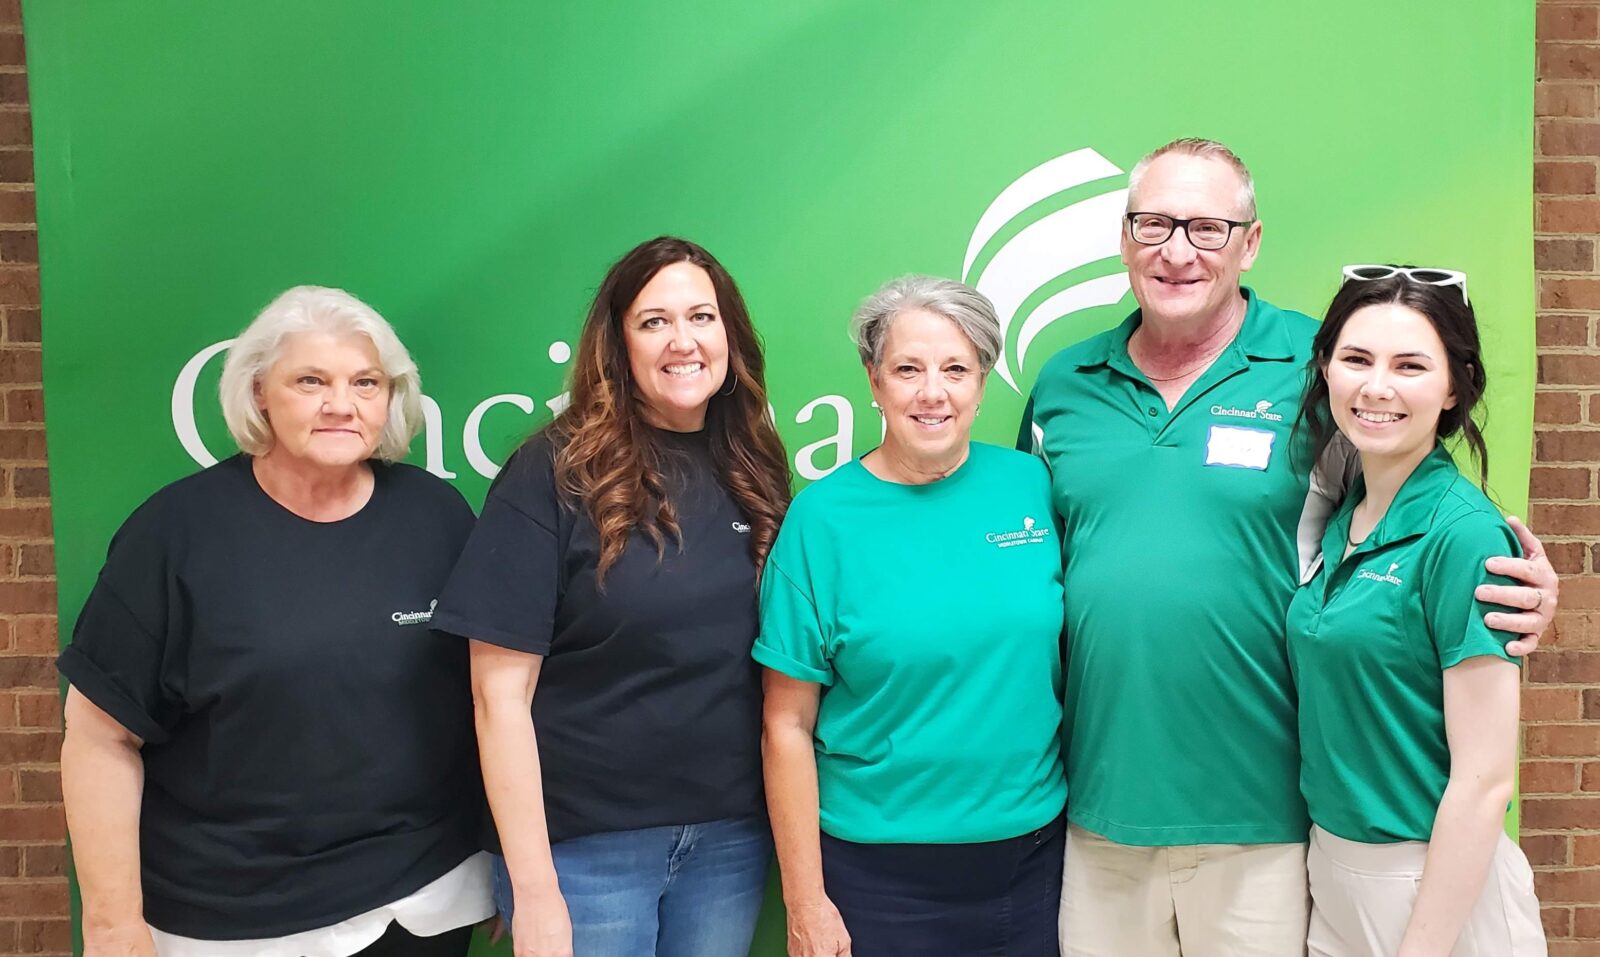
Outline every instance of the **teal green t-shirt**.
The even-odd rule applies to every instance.
[[[1062,676],[1060,649],[1063,602],[1059,533],[1050,506],[1048,475],[1039,461],[1023,453],[974,442],[965,464],[931,485],[902,485],[881,480],[853,461],[796,495],[762,574],[760,632],[752,653],[758,663],[796,679],[823,685],[814,735],[822,830],[836,838],[861,843],[971,843],[1010,838],[1045,825],[1061,813],[1067,795],[1060,748]]]
[[[1490,656],[1517,663],[1503,648],[1508,636],[1488,629],[1482,615],[1498,608],[1475,600],[1474,589],[1485,582],[1511,583],[1484,570],[1487,557],[1521,554],[1516,537],[1484,494],[1462,475],[1441,445],[1417,466],[1371,534],[1343,559],[1353,509],[1366,494],[1360,479],[1325,531],[1321,564],[1293,599],[1287,618],[1290,660],[1299,695],[1300,783],[1313,822],[1339,837],[1369,843],[1428,840],[1450,771],[1443,702],[1443,671],[1473,657]]]
[[[1052,473],[1054,503],[1063,520],[1068,670],[1065,728],[1071,821],[1121,844],[1149,846],[1305,841],[1309,825],[1299,791],[1295,701],[1284,642],[1284,616],[1298,581],[1303,527],[1308,561],[1332,503],[1312,493],[1310,458],[1292,433],[1317,323],[1305,315],[1278,309],[1246,290],[1247,312],[1237,336],[1171,410],[1128,355],[1127,341],[1141,321],[1138,311],[1119,327],[1059,352],[1040,370],[1022,440],[1040,452]]]

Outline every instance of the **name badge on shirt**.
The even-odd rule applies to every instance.
[[[1234,426],[1214,425],[1209,428],[1206,446],[1205,465],[1267,470],[1277,433],[1267,430]]]

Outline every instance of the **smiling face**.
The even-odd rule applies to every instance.
[[[334,335],[317,332],[299,332],[284,337],[278,358],[256,385],[256,400],[273,433],[273,447],[265,454],[330,468],[346,467],[370,459],[378,447],[387,418],[391,394],[389,378],[382,371],[377,348],[369,337],[360,334]]]
[[[1341,330],[1324,370],[1333,420],[1366,460],[1370,457],[1389,462],[1418,462],[1434,447],[1441,412],[1455,407],[1445,348],[1430,319],[1413,308],[1395,303],[1368,305],[1352,313]]]
[[[652,425],[674,431],[689,432],[702,430],[710,398],[722,388],[728,373],[728,341],[711,278],[704,269],[691,263],[677,262],[660,269],[641,290],[623,317],[623,336],[628,356],[630,373],[645,416]]]
[[[915,464],[921,472],[943,472],[955,468],[966,456],[974,414],[982,397],[984,379],[975,346],[953,321],[943,316],[920,309],[899,314],[889,327],[878,368],[869,370],[872,394],[884,416],[885,432],[883,450],[893,459]]]
[[[1259,247],[1262,226],[1258,222],[1231,230],[1227,245],[1217,250],[1198,250],[1189,242],[1185,231],[1178,229],[1161,245],[1146,246],[1132,240],[1124,223],[1120,254],[1144,319],[1173,326],[1202,323],[1221,314],[1238,299],[1241,273],[1251,268]],[[1238,205],[1242,183],[1237,173],[1222,160],[1173,152],[1158,157],[1149,164],[1129,200],[1129,211],[1159,213],[1176,219],[1215,218],[1239,221],[1246,217]]]

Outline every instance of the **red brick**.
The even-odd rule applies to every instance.
[[[22,849],[17,846],[0,846],[0,878],[14,878],[22,876]]]
[[[1582,704],[1580,688],[1546,687],[1529,685],[1523,687],[1521,694],[1521,717],[1524,722],[1555,721],[1573,721],[1582,718]],[[1525,772],[1529,765],[1525,763],[1523,767]]]
[[[1569,431],[1536,431],[1535,435],[1537,460],[1543,463],[1600,461],[1600,431],[1573,430]],[[1576,535],[1586,533],[1581,530],[1562,525],[1547,525],[1536,521],[1534,527],[1543,528],[1559,528],[1564,535]],[[1539,361],[1544,362],[1555,357],[1546,356]],[[1600,532],[1600,527],[1596,527],[1588,533]]]
[[[1584,346],[1589,345],[1589,330],[1590,322],[1588,317],[1580,315],[1550,314],[1539,314],[1536,318],[1536,340],[1539,347],[1561,347]]]
[[[1538,43],[1536,75],[1545,80],[1560,79],[1600,79],[1600,45],[1590,45],[1571,43]]]
[[[1587,567],[1585,560],[1591,546],[1581,542],[1545,542],[1546,555],[1559,575],[1574,575],[1583,574]],[[19,572],[26,575],[26,572],[20,572],[21,562],[26,560],[26,551],[30,546],[23,546],[23,557],[19,563]]]
[[[1541,424],[1554,425],[1577,424],[1583,421],[1583,396],[1579,393],[1541,390],[1535,394],[1534,419]],[[1537,493],[1533,493],[1535,497],[1540,497]]]
[[[1600,310],[1600,278],[1573,278],[1547,277],[1539,280],[1539,307],[1546,309]],[[4,289],[2,276],[0,276],[0,292]]]
[[[0,23],[20,28],[22,24],[21,11],[21,0],[0,0]]]
[[[1589,117],[1596,115],[1596,88],[1592,83],[1541,83],[1535,86],[1535,115],[1540,117],[1551,116]]]
[[[8,421],[20,423],[44,423],[43,389],[18,389],[7,393],[5,397],[5,416]]]
[[[19,922],[18,933],[18,951],[23,954],[70,954],[72,946],[72,928],[69,920],[64,917],[42,920],[27,920]]]
[[[1539,195],[1582,196],[1592,195],[1596,192],[1597,172],[1594,161],[1576,160],[1539,160],[1534,163],[1534,192]],[[1555,260],[1556,265],[1550,265],[1540,252],[1539,240],[1535,240],[1536,268],[1569,271],[1587,268],[1563,264],[1561,259]]]
[[[59,770],[18,769],[18,783],[19,797],[22,802],[31,804],[48,803],[60,803],[62,799],[62,788]]]
[[[1571,6],[1558,6],[1542,5],[1537,9],[1536,24],[1536,39],[1541,40],[1591,40],[1600,36],[1600,25],[1597,20],[1600,9],[1589,5]]]
[[[1520,767],[1519,786],[1522,794],[1568,794],[1573,792],[1579,780],[1578,765],[1572,761],[1523,761]],[[1573,693],[1576,699],[1576,688]]]
[[[18,547],[18,557],[17,574],[22,577],[51,577],[55,576],[54,546],[47,544],[41,545],[22,545]],[[1556,559],[1551,546],[1547,545],[1546,549],[1551,558],[1553,565]]]
[[[1600,123],[1587,119],[1551,118],[1536,121],[1539,152],[1545,156],[1600,156]],[[6,142],[5,114],[0,112],[0,143]]]
[[[1582,870],[1559,869],[1535,871],[1535,889],[1540,901],[1550,903],[1583,903],[1600,899],[1600,869]]]
[[[0,608],[10,613],[27,614],[48,614],[56,610],[56,590],[54,581],[0,581]]]
[[[1564,651],[1557,647],[1537,651],[1526,661],[1529,680],[1537,683],[1560,684],[1600,684],[1600,653]]]
[[[33,154],[31,149],[0,149],[0,184],[31,184],[33,180]]]
[[[1582,764],[1579,776],[1579,790],[1583,792],[1600,791],[1600,762],[1594,761],[1587,761]]]
[[[43,916],[56,913],[65,913],[68,906],[68,888],[65,880],[42,881],[27,883],[0,883],[0,913],[16,916]],[[5,809],[0,809],[0,815],[5,814]]]
[[[1556,834],[1521,834],[1519,841],[1520,846],[1533,866],[1558,866],[1567,864],[1569,850],[1569,839],[1566,835]]]
[[[1536,203],[1536,231],[1543,233],[1591,234],[1600,232],[1600,199],[1590,197],[1579,199],[1539,199]]]
[[[1594,484],[1590,478],[1592,474],[1589,469],[1557,469],[1548,466],[1533,468],[1528,479],[1528,497],[1536,499],[1550,499],[1554,498],[1581,499],[1589,498],[1589,492]]]
[[[62,808],[49,806],[27,806],[23,807],[0,807],[0,833],[13,840],[24,841],[42,841],[62,838],[65,834],[65,820]]]
[[[1600,576],[1581,576],[1568,579],[1562,583],[1560,593],[1560,608],[1558,618],[1571,613],[1584,613],[1600,607]],[[1563,620],[1562,624],[1567,632],[1590,627],[1600,628],[1600,621],[1582,622]],[[1566,645],[1570,648],[1576,645]]]
[[[15,470],[13,488],[15,495],[20,498],[47,498],[50,492],[48,469],[41,467],[20,467]]]
[[[1600,938],[1600,908],[1594,907],[1579,907],[1574,909],[1573,936],[1588,939]]]
[[[1524,733],[1525,753],[1528,758],[1568,756],[1584,757],[1600,753],[1600,724],[1543,724],[1527,726]]]
[[[1541,907],[1540,915],[1542,924],[1547,938],[1553,939],[1566,937],[1570,935],[1572,924],[1572,917],[1571,908],[1563,907]]]
[[[0,538],[38,539],[50,537],[52,526],[49,508],[0,508]]]
[[[8,805],[17,803],[17,794],[16,775],[8,768],[0,767],[0,805]]]
[[[0,261],[11,263],[37,264],[38,260],[38,244],[37,233],[31,230],[13,230],[0,232]],[[1557,262],[1576,264],[1582,254],[1580,249],[1551,251]],[[1576,265],[1569,265],[1566,271],[1584,271],[1587,267]]]
[[[1568,651],[1579,651],[1600,649],[1600,613],[1586,606],[1595,600],[1593,588],[1580,588],[1568,602],[1568,586],[1564,584],[1561,595],[1562,607],[1557,611],[1549,640],[1553,644],[1559,644]],[[1568,585],[1577,584],[1588,579],[1579,579],[1575,581],[1569,581]]]
[[[1538,357],[1539,383],[1546,385],[1592,385],[1600,382],[1600,355],[1582,354],[1547,353]],[[4,358],[5,350],[0,350],[0,359]]]
[[[54,845],[28,845],[23,850],[23,876],[32,877],[60,877],[66,874],[67,856],[65,847]]]
[[[18,723],[20,728],[57,729],[62,728],[62,708],[60,696],[55,690],[51,690],[34,693],[17,693],[17,700]]]
[[[28,654],[53,655],[59,651],[58,625],[55,616],[51,615],[23,616],[13,619],[11,623],[14,636],[15,647],[18,652]]]
[[[40,310],[35,308],[8,308],[4,310],[5,320],[5,340],[10,343],[39,343],[41,339],[41,319]],[[36,377],[33,382],[40,381]]]
[[[1535,257],[1536,269],[1544,271],[1575,272],[1592,272],[1595,262],[1593,241],[1588,239],[1552,238],[1535,240]],[[14,234],[0,232],[0,259],[18,261],[5,255],[7,237]],[[1539,341],[1544,342],[1542,336]]]
[[[31,385],[38,385],[42,380],[42,370],[41,351],[36,348],[0,348],[0,383]]]

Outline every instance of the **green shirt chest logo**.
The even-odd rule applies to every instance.
[[[1246,409],[1218,404],[1213,405],[1210,410],[1213,415],[1273,422],[1283,422],[1283,414],[1270,411],[1274,403],[1268,400],[1262,400],[1255,403],[1254,408]]]
[[[1403,584],[1403,580],[1393,574],[1401,563],[1395,562],[1390,564],[1385,573],[1379,574],[1369,569],[1361,569],[1355,577],[1359,580],[1370,580],[1398,586]]]
[[[1023,518],[1021,528],[1003,531],[994,531],[984,534],[985,541],[999,548],[1008,548],[1023,545],[1040,544],[1049,538],[1051,530],[1049,524],[1039,527],[1032,516]]]

